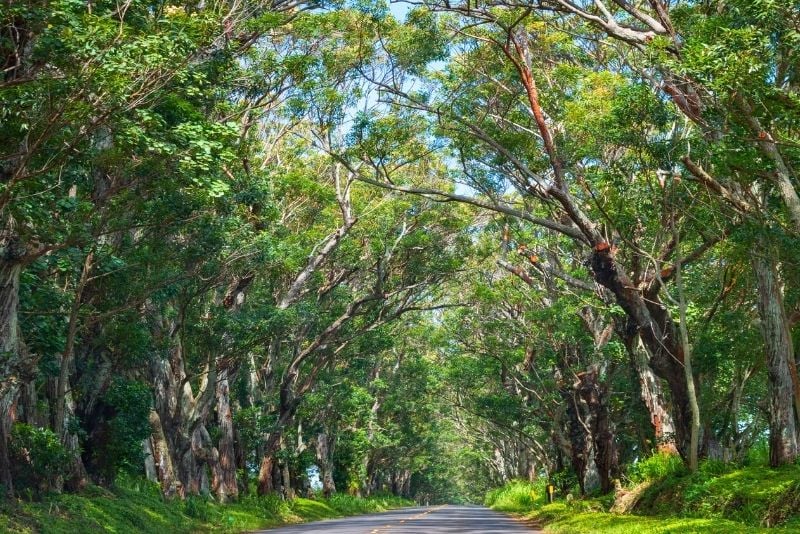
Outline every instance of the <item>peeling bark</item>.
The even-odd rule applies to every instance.
[[[335,483],[333,477],[333,467],[331,458],[333,454],[333,446],[330,442],[329,434],[322,432],[317,435],[316,442],[316,456],[317,464],[320,470],[320,476],[322,484],[323,494],[326,498],[331,496],[336,490]]]
[[[775,264],[766,246],[762,254],[754,254],[753,262],[758,288],[758,307],[762,332],[765,344],[768,373],[770,401],[769,419],[770,435],[770,465],[775,466],[792,463],[799,455],[793,402],[794,398],[794,389],[789,363],[794,361],[794,353],[783,301],[783,297]]]
[[[158,482],[159,478],[156,468],[155,457],[152,448],[151,439],[145,439],[142,443],[142,448],[144,456],[144,470],[147,480],[151,482]]]
[[[272,474],[274,462],[274,458],[271,456],[264,455],[260,465],[258,479],[258,495],[266,495],[271,493],[275,490]]]
[[[567,403],[567,414],[569,422],[572,464],[577,474],[582,494],[590,493],[598,488],[605,494],[612,489],[612,479],[618,471],[615,443],[608,408],[608,390],[599,380],[599,371],[594,367],[585,372],[578,373],[576,382],[562,393]]]
[[[199,494],[204,484],[205,465],[213,470],[218,469],[218,451],[211,445],[205,425],[215,398],[217,375],[215,366],[207,364],[198,390],[195,394],[184,370],[183,349],[179,331],[179,323],[164,323],[157,332],[165,343],[169,343],[167,358],[154,354],[149,367],[154,390],[154,410],[160,421],[161,436],[156,436],[154,428],[154,451],[157,440],[159,446],[165,447],[167,452],[161,456],[171,458],[172,473],[165,471],[169,478],[162,479],[162,489],[166,495],[171,495],[176,484],[171,479],[178,478],[177,492],[182,498],[187,494]]]
[[[227,369],[223,369],[219,373],[217,385],[217,415],[220,432],[219,449],[219,458],[220,480],[217,486],[217,497],[221,501],[238,498],[238,489],[236,477],[236,463],[234,443],[234,434],[233,419],[230,401],[230,395]]]
[[[157,411],[151,411],[149,418],[152,432],[151,439],[151,449],[158,479],[160,481],[163,494],[169,499],[181,494],[180,484],[177,479],[170,448],[163,431],[162,424]]]
[[[13,487],[8,452],[8,442],[13,421],[13,412],[12,407],[16,401],[20,380],[20,372],[25,364],[18,318],[21,260],[25,252],[24,247],[14,235],[0,239],[0,482],[9,496],[13,494]]]
[[[659,452],[671,454],[678,454],[673,417],[665,398],[660,381],[648,364],[649,357],[646,348],[639,337],[635,336],[632,340],[624,340],[638,377],[641,398],[650,416],[650,420],[653,427],[656,448]]]

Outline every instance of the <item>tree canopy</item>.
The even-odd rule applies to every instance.
[[[116,0],[8,0],[0,5],[0,482],[9,496],[110,485],[122,471],[154,480],[168,499],[207,493],[224,502],[251,493],[296,496],[319,490],[365,495],[383,491],[431,502],[469,501],[514,478],[544,478],[582,493],[607,492],[639,461],[657,452],[676,455],[694,470],[700,457],[739,463],[762,449],[775,467],[800,457],[800,328],[800,70],[800,12],[790,3],[773,0],[596,0],[367,2]]]

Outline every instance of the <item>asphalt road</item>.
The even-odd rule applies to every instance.
[[[321,521],[261,531],[264,534],[433,534],[529,534],[542,531],[534,530],[523,523],[507,516],[483,507],[475,506],[460,506],[446,505],[429,507],[407,508],[376,514],[364,515],[341,519]]]

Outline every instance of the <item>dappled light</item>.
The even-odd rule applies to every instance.
[[[281,527],[286,532],[584,532],[743,532],[800,528],[800,11],[796,3],[774,0],[541,0],[535,2],[230,0],[28,0],[0,4],[0,528],[12,532],[242,532]]]

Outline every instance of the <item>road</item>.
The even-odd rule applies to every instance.
[[[419,534],[529,534],[540,532],[527,526],[522,522],[484,507],[447,505],[427,507],[407,508],[382,513],[358,516],[340,519],[321,521],[261,531],[262,534]]]

